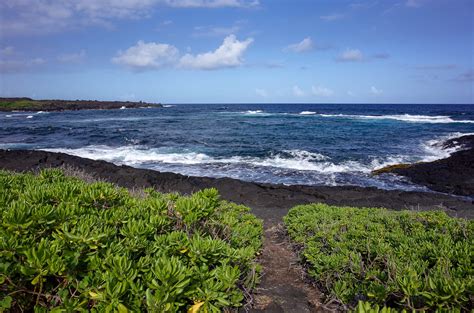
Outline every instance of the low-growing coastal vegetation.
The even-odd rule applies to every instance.
[[[141,196],[132,196],[128,190],[103,182],[87,183],[77,178],[68,177],[60,170],[44,170],[37,175],[0,171],[0,311],[71,312],[75,311],[114,312],[142,311],[159,312],[191,311],[218,312],[226,308],[241,306],[258,279],[259,268],[255,260],[262,243],[262,223],[245,207],[222,201],[215,189],[203,190],[187,197],[170,194],[161,194],[149,189]]]
[[[290,237],[301,251],[301,256],[307,267],[308,273],[327,294],[350,308],[357,308],[357,312],[377,312],[376,308],[386,306],[385,311],[390,307],[397,309],[458,312],[472,310],[474,289],[474,221],[453,218],[440,211],[422,212],[396,211],[374,208],[335,207],[322,204],[296,206],[292,209],[284,219]]]
[[[86,100],[36,100],[29,98],[23,97],[21,98],[0,98],[0,111],[56,111],[73,110],[108,109],[155,107],[160,107],[163,105],[154,103],[123,101],[108,101]]]

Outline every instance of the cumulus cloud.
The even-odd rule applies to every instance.
[[[179,60],[179,67],[184,68],[209,70],[226,67],[235,67],[241,65],[243,62],[243,55],[246,50],[253,41],[253,39],[249,38],[243,41],[238,40],[235,35],[229,35],[224,40],[220,47],[213,51],[208,52],[195,55],[190,54],[186,54]]]
[[[364,57],[361,51],[357,49],[348,49],[345,51],[337,57],[337,60],[341,62],[358,62],[363,61]]]
[[[62,63],[76,63],[80,62],[85,58],[86,54],[85,50],[82,50],[76,53],[62,54],[57,57],[58,61]]]
[[[264,89],[257,88],[256,87],[255,92],[258,96],[266,98],[267,96],[268,98],[268,92]]]
[[[16,0],[14,1],[0,1],[0,10],[3,14],[0,20],[0,27],[3,36],[14,36],[20,34],[40,34],[56,32],[95,25],[106,27],[113,27],[112,21],[116,19],[136,19],[149,17],[158,6],[168,6],[178,8],[221,8],[225,7],[244,8],[256,7],[260,3],[255,0],[119,0],[77,0],[73,1],[65,0]]]
[[[311,90],[313,94],[317,96],[328,97],[332,96],[334,93],[334,91],[330,89],[323,86],[312,86]]]
[[[370,91],[373,95],[379,95],[383,93],[383,90],[379,89],[378,90],[375,86],[371,86]]]
[[[223,42],[216,50],[195,55],[188,53],[180,57],[180,53],[178,49],[171,44],[139,41],[133,46],[124,51],[119,51],[117,55],[111,59],[113,63],[125,66],[133,69],[140,70],[158,69],[167,66],[173,66],[185,69],[197,69],[210,70],[229,67],[237,67],[243,63],[243,54],[253,41],[252,37],[240,42],[235,35],[230,35],[225,38]]]
[[[136,45],[131,47],[124,51],[119,51],[116,57],[112,58],[112,62],[118,64],[135,69],[141,70],[148,69],[156,69],[173,63],[177,60],[179,53],[178,49],[172,45],[152,42],[147,43],[143,41],[138,41]]]
[[[299,86],[295,85],[294,85],[292,89],[293,93],[293,95],[297,97],[301,97],[305,95],[305,93]]]
[[[320,16],[320,20],[321,19],[325,21],[333,21],[341,19],[345,17],[345,15],[343,14],[336,13],[328,15]]]
[[[285,48],[284,51],[290,51],[300,53],[309,51],[313,49],[313,42],[311,38],[312,37],[306,37],[300,42],[293,44],[290,45]]]

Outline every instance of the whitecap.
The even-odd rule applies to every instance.
[[[81,157],[92,159],[98,159],[120,164],[124,164],[134,166],[144,166],[152,164],[171,164],[187,166],[217,164],[223,165],[228,164],[238,164],[253,168],[257,168],[262,167],[301,171],[310,171],[327,174],[336,173],[344,173],[353,172],[370,173],[374,168],[400,163],[402,158],[393,158],[383,161],[376,159],[366,164],[357,161],[349,160],[338,163],[331,162],[330,158],[321,154],[302,150],[284,150],[266,157],[235,156],[227,157],[215,157],[202,153],[189,151],[177,152],[173,152],[165,148],[149,148],[142,146],[123,146],[119,147],[101,146],[88,146],[83,148],[71,149],[45,149],[46,151],[67,153]]]
[[[309,111],[303,111],[298,114],[303,115],[315,115],[316,113],[317,112]]]
[[[421,161],[426,162],[431,162],[439,159],[443,159],[448,157],[452,154],[463,149],[463,145],[457,145],[447,148],[443,147],[446,141],[464,136],[470,135],[474,135],[474,133],[467,133],[455,132],[446,135],[440,136],[434,139],[432,139],[422,143],[422,148],[425,153]]]
[[[25,118],[30,119],[34,118],[33,117],[33,115],[29,115]]]
[[[406,122],[419,123],[439,123],[443,124],[450,123],[474,123],[474,120],[453,120],[450,116],[446,116],[416,115],[405,114],[395,115],[358,115],[336,114],[319,114],[319,116],[324,117],[335,118],[333,117],[340,118],[358,119],[369,120],[394,120]]]

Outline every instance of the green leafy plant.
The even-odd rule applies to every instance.
[[[217,312],[229,307],[240,307],[244,300],[244,290],[252,289],[258,278],[258,264],[254,261],[262,243],[262,224],[245,207],[222,201],[215,189],[203,190],[187,197],[171,194],[161,194],[148,189],[145,196],[138,198],[131,196],[129,191],[103,182],[88,184],[76,178],[66,177],[61,170],[46,170],[36,175],[0,171],[0,311],[70,312],[74,311],[113,312],[145,311],[156,312],[192,311]]]
[[[301,250],[303,261],[308,265],[308,273],[331,296],[350,307],[355,307],[359,300],[365,301],[358,310],[368,307],[367,312],[378,312],[379,307],[387,306],[384,312],[388,312],[388,307],[411,310],[448,311],[467,311],[473,308],[474,280],[474,221],[452,218],[441,212],[435,211],[427,212],[395,211],[373,208],[338,207],[321,204],[298,206],[293,208],[284,219],[289,235]]]

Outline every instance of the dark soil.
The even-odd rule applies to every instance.
[[[419,210],[441,209],[453,216],[474,218],[474,205],[473,201],[438,193],[420,192],[389,191],[372,188],[365,188],[352,186],[342,187],[314,186],[291,186],[251,183],[229,178],[219,178],[193,177],[116,165],[103,161],[95,161],[59,153],[25,150],[0,150],[0,169],[19,171],[35,171],[39,169],[65,166],[79,169],[97,179],[105,180],[127,188],[152,187],[161,192],[176,192],[187,194],[206,188],[214,187],[218,189],[223,199],[246,205],[252,208],[252,212],[264,221],[265,239],[260,261],[263,267],[262,280],[254,294],[254,298],[252,312],[326,312],[337,311],[341,308],[334,304],[330,304],[321,292],[308,281],[304,270],[298,264],[298,258],[284,234],[281,224],[283,216],[295,205],[320,202],[336,205],[382,207],[398,210],[404,209]]]

